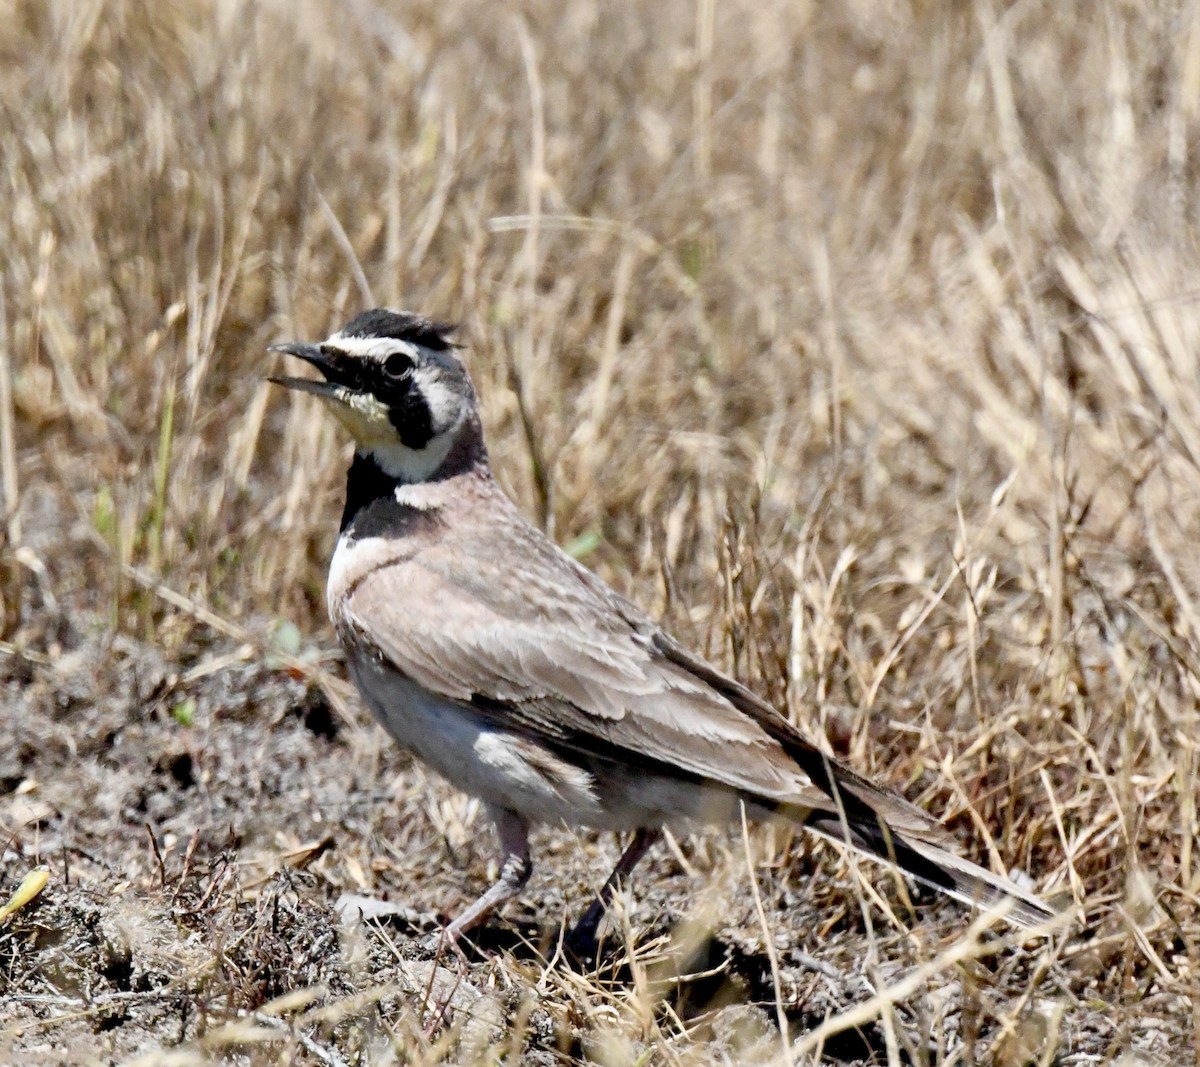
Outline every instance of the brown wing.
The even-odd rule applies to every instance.
[[[512,726],[587,752],[596,747],[625,750],[633,760],[648,759],[687,774],[780,801],[800,803],[814,799],[806,780],[775,739],[684,666],[671,662],[580,577],[569,557],[553,568],[522,566],[517,560],[472,561],[470,568],[458,566],[436,546],[395,564],[375,580],[359,584],[339,608],[339,625],[348,625],[377,648],[400,671],[429,690],[459,701],[501,709]]]
[[[614,751],[633,765],[646,761],[777,804],[837,811],[836,794],[852,823],[884,817],[896,830],[931,841],[947,837],[938,823],[894,793],[878,788],[831,760],[753,693],[684,650],[639,610],[531,528],[516,522],[488,527],[487,539],[465,545],[447,537],[381,567],[372,581],[357,583],[339,607],[339,625],[354,629],[406,675],[433,692],[499,712],[513,728],[583,752]]]

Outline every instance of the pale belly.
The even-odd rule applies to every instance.
[[[736,802],[727,792],[680,779],[606,765],[602,774],[565,760],[517,734],[506,732],[465,706],[433,694],[370,657],[354,657],[350,673],[369,707],[395,740],[460,789],[495,807],[517,812],[532,823],[554,823],[620,831],[671,824],[725,821],[736,812]]]

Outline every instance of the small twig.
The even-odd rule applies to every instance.
[[[782,1044],[784,1062],[791,1067],[794,1062],[792,1054],[788,1020],[783,1002],[782,985],[778,956],[774,943],[773,935],[769,926],[757,881],[750,842],[745,803],[739,801],[744,852],[751,889],[763,936],[772,976],[778,1025]]]
[[[186,849],[182,867],[172,898],[173,903],[177,901],[191,867],[192,861],[199,842],[200,831],[198,827],[191,835]]]
[[[21,526],[18,513],[19,485],[14,426],[15,422],[14,415],[12,364],[8,343],[6,311],[3,293],[0,289],[0,483],[3,487],[4,511],[9,549],[15,549],[21,542]]]
[[[432,991],[437,968],[440,964],[445,946],[449,943],[446,936],[444,925],[438,931],[434,947],[433,966],[430,970],[429,978],[422,996],[422,1011],[428,1005],[432,996]]]
[[[223,888],[225,883],[232,875],[232,869],[226,860],[222,856],[219,860],[221,865],[219,871],[214,871],[210,878],[209,885],[193,910],[197,913],[203,911],[209,902],[210,898],[219,897],[219,891]]]
[[[9,1002],[40,1006],[86,1008],[102,1008],[110,1005],[179,995],[179,990],[172,986],[157,989],[130,991],[116,991],[94,995],[86,998],[55,994],[5,993],[5,999]]]
[[[165,869],[165,864],[153,830],[149,822],[144,822],[143,824],[149,838],[153,853],[157,862],[160,878],[160,888],[165,888],[165,882],[166,878]]]
[[[440,1027],[448,1022],[453,998],[463,981],[464,969],[460,966],[456,971],[454,983],[442,999],[442,1003],[430,1005],[428,1000],[432,994],[433,979],[437,972],[439,965],[435,964],[431,969],[430,984],[423,1003],[423,1010],[430,1012],[430,1017],[423,1027],[423,1035],[427,1040],[431,1039]]]
[[[312,187],[324,215],[330,227],[336,242],[346,256],[360,296],[366,307],[374,307],[375,303],[368,280],[346,232],[337,216],[313,178]]]
[[[529,405],[522,373],[515,355],[509,351],[509,384],[517,403],[518,414],[527,449],[529,453],[541,527],[551,535],[553,531],[553,487],[546,459]]]
[[[791,956],[800,965],[831,980],[841,983],[846,983],[849,979],[831,964],[800,950],[792,950]]]
[[[12,656],[40,666],[50,666],[52,662],[51,658],[45,654],[21,648],[7,641],[0,640],[0,654]]]

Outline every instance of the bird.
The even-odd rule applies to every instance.
[[[480,799],[494,824],[502,856],[497,879],[438,935],[456,942],[525,888],[533,869],[529,835],[534,824],[562,824],[632,835],[615,867],[568,939],[583,952],[593,948],[607,905],[666,827],[731,821],[739,815],[790,822],[881,862],[967,905],[994,909],[1019,928],[1040,925],[1056,912],[1030,891],[963,858],[941,822],[890,788],[870,781],[834,758],[753,691],[684,647],[642,610],[569,555],[524,517],[491,472],[477,394],[450,325],[412,312],[377,308],[364,311],[320,343],[288,342],[269,347],[313,366],[321,377],[269,376],[269,382],[318,397],[354,439],[339,533],[327,575],[327,609],[354,681],[365,703],[394,739],[458,788]]]

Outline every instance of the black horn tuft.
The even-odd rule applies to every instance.
[[[380,337],[394,338],[412,343],[433,351],[442,351],[458,347],[448,336],[456,329],[454,324],[429,319],[414,313],[378,308],[360,313],[340,331],[342,336],[371,338]]]

